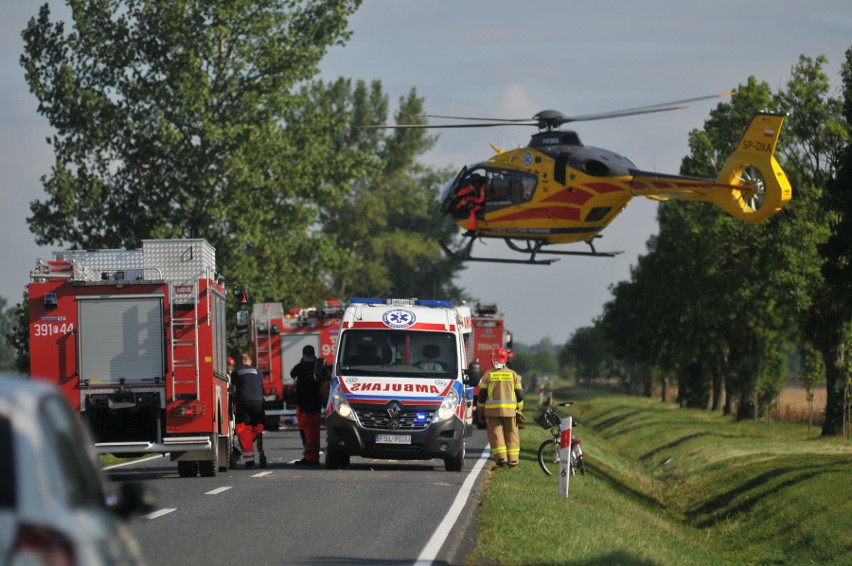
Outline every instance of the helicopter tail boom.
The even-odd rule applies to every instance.
[[[784,172],[775,158],[774,153],[784,118],[783,114],[757,113],[734,151],[716,181],[717,186],[727,186],[728,190],[717,190],[712,192],[709,200],[736,218],[756,224],[762,222],[782,209],[790,199],[792,194],[791,185]]]

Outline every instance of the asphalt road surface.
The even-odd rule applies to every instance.
[[[490,463],[485,460],[487,440],[484,430],[476,430],[467,441],[467,454],[463,472],[445,472],[443,460],[403,461],[372,460],[353,457],[350,469],[326,470],[324,466],[304,467],[288,463],[301,457],[301,441],[296,427],[264,434],[264,446],[268,461],[266,469],[238,467],[211,478],[179,478],[176,464],[166,457],[149,459],[106,471],[111,480],[144,480],[158,493],[156,511],[127,525],[140,544],[145,560],[150,564],[210,565],[229,564],[257,565],[278,564],[334,565],[461,564],[470,550],[475,532],[476,497]]]

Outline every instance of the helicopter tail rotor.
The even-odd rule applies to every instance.
[[[782,209],[790,199],[792,194],[791,185],[784,172],[775,158],[774,153],[784,118],[783,114],[760,113],[755,115],[747,130],[716,181],[717,185],[726,185],[732,188],[726,191],[714,191],[711,201],[736,218],[756,224],[762,222]]]

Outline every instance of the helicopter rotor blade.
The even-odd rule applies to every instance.
[[[530,118],[516,119],[493,118],[473,117],[466,117],[442,115],[423,114],[421,117],[426,118],[448,119],[455,120],[485,121],[488,122],[513,124],[516,123],[522,123],[526,124],[531,122]]]
[[[524,122],[510,122],[453,124],[390,124],[368,125],[362,126],[366,129],[429,129],[452,128],[478,128],[504,126],[518,125],[525,126],[536,126],[538,122],[527,120]]]
[[[560,123],[567,123],[577,121],[588,121],[628,116],[681,109],[688,107],[690,103],[700,101],[731,96],[736,94],[734,90],[730,92],[710,95],[668,102],[607,112],[581,115],[565,117],[565,121]]]
[[[553,129],[567,123],[582,121],[589,121],[630,116],[651,113],[671,111],[685,108],[694,102],[726,97],[734,95],[735,91],[715,94],[613,111],[571,116],[566,116],[555,110],[546,110],[538,113],[531,119],[510,119],[423,114],[419,117],[426,118],[470,121],[466,123],[450,124],[384,124],[363,126],[368,129],[426,129],[449,128],[474,128],[508,126],[536,126],[542,129]]]

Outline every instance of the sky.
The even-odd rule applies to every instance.
[[[569,0],[366,0],[350,21],[351,39],[344,47],[332,47],[320,67],[320,77],[380,80],[394,111],[397,101],[415,88],[430,114],[512,118],[529,118],[543,109],[556,109],[567,115],[597,113],[730,91],[753,76],[776,91],[784,87],[799,56],[826,56],[835,97],[840,95],[840,66],[852,42],[852,4],[847,0],[719,0],[699,3],[680,0],[600,0],[592,3]],[[610,286],[630,278],[630,270],[657,231],[655,202],[641,198],[633,200],[596,243],[598,251],[623,251],[614,258],[565,256],[551,266],[469,263],[455,282],[480,301],[498,304],[517,343],[535,344],[546,338],[561,345],[579,328],[591,325],[611,297]],[[26,224],[30,201],[45,198],[40,178],[48,173],[54,156],[44,140],[52,134],[26,84],[18,61],[23,49],[20,33],[42,2],[3,0],[0,10],[0,162],[3,188],[0,209],[0,295],[11,304],[19,302],[35,262],[62,246],[38,247]],[[605,148],[629,157],[640,169],[677,174],[691,129],[702,127],[716,101],[699,102],[679,111],[573,124],[586,145]],[[421,158],[428,165],[458,167],[487,159],[492,153],[489,142],[506,149],[526,145],[531,131],[516,127],[441,131],[436,147]],[[476,246],[478,255],[513,257],[501,241]],[[63,2],[51,1],[54,13],[63,13]]]

